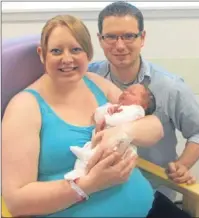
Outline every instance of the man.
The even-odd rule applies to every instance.
[[[174,181],[178,183],[186,183],[191,184],[195,182],[195,178],[191,175],[189,170],[199,158],[199,106],[192,91],[186,85],[182,79],[159,68],[153,64],[148,62],[141,57],[140,53],[145,41],[145,34],[143,16],[140,10],[134,6],[126,2],[119,1],[106,6],[100,13],[98,19],[98,27],[99,31],[98,35],[99,41],[107,60],[90,64],[89,71],[94,72],[110,80],[123,90],[134,83],[139,83],[147,85],[153,93],[156,99],[156,109],[155,113],[161,121],[164,127],[164,138],[151,148],[138,148],[139,157],[140,156],[167,169],[168,176]],[[176,151],[177,140],[175,130],[180,130],[182,134],[187,140],[183,153],[178,158]],[[164,188],[163,192],[169,197],[173,199],[171,192]]]

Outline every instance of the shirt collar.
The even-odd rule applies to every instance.
[[[141,65],[140,70],[138,74],[138,76],[135,82],[135,83],[139,82],[137,83],[142,83],[142,82],[146,76],[147,78],[148,76],[149,81],[151,80],[151,76],[150,67],[149,63],[143,58],[141,57],[143,56],[140,56],[141,60]],[[109,73],[110,74],[111,73],[110,70],[110,63],[107,61],[106,60],[103,67],[105,70],[104,69],[104,74],[103,76],[107,77]]]
[[[140,70],[138,74],[138,82],[141,83],[144,79],[146,77],[150,78],[148,79],[151,80],[151,75],[149,63],[140,56],[141,60],[141,65]]]

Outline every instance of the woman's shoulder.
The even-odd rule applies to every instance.
[[[87,72],[86,75],[87,77],[95,83],[97,84],[95,85],[98,85],[101,89],[102,87],[102,89],[107,87],[107,83],[108,83],[110,82],[106,80],[106,79],[99,75],[95,73],[91,72]]]
[[[10,117],[20,117],[21,119],[25,119],[30,118],[34,115],[34,119],[40,118],[39,106],[35,97],[30,93],[24,90],[22,91],[21,91],[11,98],[11,99],[8,103],[7,107],[6,107],[4,115],[4,119]]]
[[[97,74],[92,72],[88,72],[87,71],[86,76],[93,81],[97,85],[107,93],[109,90],[113,88],[114,89],[115,89],[119,90],[120,89],[116,87],[115,84],[112,83],[112,82]]]
[[[18,110],[22,112],[27,111],[25,110],[34,111],[34,110],[37,111],[38,109],[38,104],[36,96],[37,95],[33,93],[38,93],[39,95],[40,84],[41,82],[43,77],[41,77],[35,81],[20,91],[12,97],[8,103],[6,110]],[[30,90],[32,91],[29,91]]]
[[[118,103],[118,100],[119,96],[122,92],[117,86],[107,79],[106,79],[101,76],[100,76],[97,74],[91,72],[88,72],[87,71],[86,76],[98,85],[104,92],[108,98],[108,100],[112,103]]]

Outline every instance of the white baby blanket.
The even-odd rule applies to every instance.
[[[145,116],[145,112],[143,108],[141,106],[137,105],[124,106],[120,106],[121,112],[115,113],[111,115],[108,112],[108,108],[114,105],[108,103],[106,104],[97,108],[94,117],[96,124],[103,119],[105,119],[106,127],[106,128],[110,128],[128,122],[134,121]],[[92,141],[88,141],[83,147],[75,146],[71,146],[70,149],[72,152],[77,158],[76,162],[75,163],[74,170],[71,171],[65,174],[64,178],[67,180],[73,180],[80,177],[84,176],[85,174],[86,165],[94,153],[96,148],[92,149],[91,142]],[[135,146],[132,145],[126,133],[121,131],[119,132],[110,140],[115,144],[120,141],[120,145],[127,146],[131,146],[132,150],[135,154],[137,154],[137,150]]]

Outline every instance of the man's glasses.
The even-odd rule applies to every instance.
[[[110,34],[106,34],[101,36],[104,41],[108,44],[113,44],[117,42],[120,37],[125,43],[131,43],[137,38],[142,35],[142,31],[136,34],[134,33],[128,33],[120,35]]]

